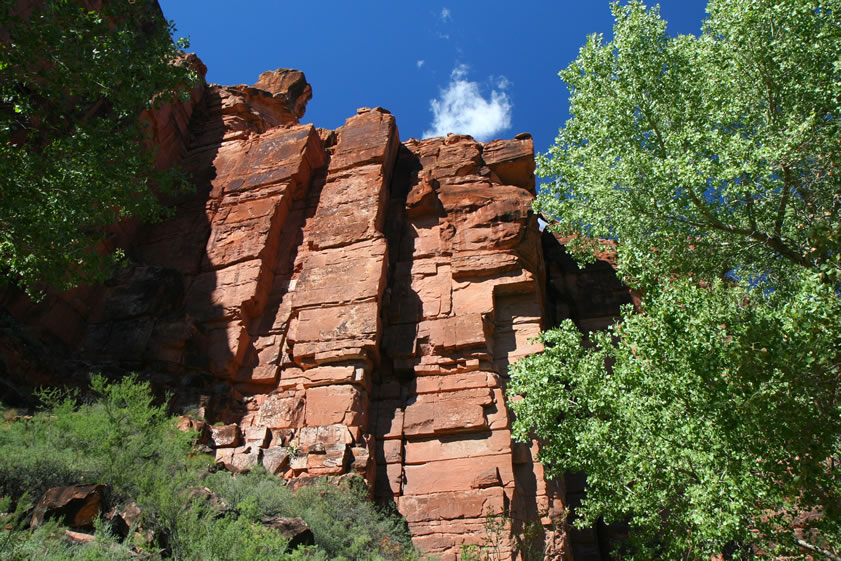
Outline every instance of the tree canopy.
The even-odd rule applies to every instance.
[[[745,0],[719,0],[710,2],[702,36],[670,37],[657,9],[644,9],[641,4],[612,5],[617,20],[612,41],[606,45],[600,35],[591,36],[575,61],[559,75],[570,87],[570,118],[548,155],[539,157],[539,174],[555,178],[538,201],[536,209],[555,220],[554,227],[561,233],[578,236],[570,245],[585,259],[595,238],[619,238],[620,270],[631,283],[645,286],[663,273],[690,272],[715,277],[734,267],[777,275],[793,264],[812,269],[837,269],[841,226],[839,97],[841,93],[841,9],[836,2]]]
[[[171,38],[172,25],[163,21],[151,2],[105,2],[99,11],[88,11],[76,0],[48,0],[37,2],[30,13],[21,13],[17,0],[0,0],[0,185],[0,275],[35,293],[46,283],[64,289],[81,281],[101,279],[110,273],[108,265],[116,257],[102,251],[107,226],[127,217],[153,218],[162,211],[153,189],[166,190],[175,187],[174,175],[153,171],[153,158],[140,117],[142,110],[167,102],[188,91],[196,77],[188,68],[175,64],[184,43],[174,43]]]
[[[616,22],[610,43],[599,34],[589,37],[578,58],[559,75],[570,86],[570,118],[547,155],[538,156],[538,172],[548,179],[535,205],[583,264],[605,240],[614,241],[620,277],[643,293],[641,310],[623,309],[622,319],[609,332],[590,334],[588,347],[570,320],[540,336],[547,349],[514,365],[509,392],[524,397],[511,405],[517,415],[514,434],[523,440],[533,434],[544,440],[540,459],[556,476],[566,470],[587,472],[587,498],[577,513],[586,524],[600,517],[631,524],[632,559],[706,559],[722,553],[731,558],[821,557],[841,560],[841,489],[839,485],[841,304],[838,295],[841,218],[841,128],[841,2],[798,0],[710,0],[701,36],[669,36],[657,9],[636,2],[611,4]]]

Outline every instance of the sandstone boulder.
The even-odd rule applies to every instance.
[[[300,546],[305,546],[314,545],[314,536],[304,520],[300,518],[272,517],[265,517],[260,520],[262,525],[278,533],[289,541],[286,551],[290,551]]]
[[[118,536],[124,538],[128,536],[131,529],[136,527],[140,519],[142,513],[139,506],[133,502],[119,508],[115,507],[108,512],[104,517],[108,523],[111,531]]]
[[[240,433],[238,425],[234,424],[229,425],[215,426],[210,427],[211,435],[211,441],[214,447],[219,448],[225,448],[234,447],[238,445],[240,441]]]
[[[269,448],[264,450],[262,456],[262,464],[269,473],[277,475],[283,472],[289,466],[291,453],[287,448],[279,447]]]
[[[110,487],[104,484],[92,484],[50,488],[42,495],[33,512],[30,524],[34,527],[38,527],[48,520],[57,519],[64,525],[74,528],[92,528],[94,520],[99,516],[104,506]]]

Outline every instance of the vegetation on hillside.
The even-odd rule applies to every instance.
[[[399,560],[416,558],[404,521],[397,517],[385,514],[368,501],[365,485],[320,483],[292,492],[281,480],[260,469],[237,475],[214,469],[211,456],[195,451],[192,444],[196,434],[179,431],[162,406],[154,404],[148,386],[132,377],[110,384],[97,375],[91,380],[95,399],[82,402],[74,396],[56,390],[41,393],[45,408],[29,418],[10,418],[0,426],[0,558],[8,561],[81,559],[100,560],[124,560],[133,559],[211,561],[286,560]],[[36,529],[25,526],[31,508],[47,488],[80,483],[108,483],[111,487],[110,503],[119,506],[134,502],[140,509],[141,519],[124,540],[114,535],[104,521],[98,522],[95,540],[88,544],[69,544],[55,520]],[[260,523],[262,517],[302,517],[315,536],[315,546],[287,551],[287,540]]]
[[[611,4],[616,21],[611,42],[593,34],[573,63],[559,75],[570,87],[571,116],[548,154],[538,158],[539,174],[549,179],[535,205],[556,232],[573,238],[568,247],[586,264],[604,239],[615,241],[619,275],[643,294],[641,310],[624,309],[621,320],[607,333],[589,334],[589,346],[570,320],[541,335],[547,349],[514,365],[510,393],[525,397],[510,404],[517,415],[515,435],[523,440],[535,434],[545,441],[540,459],[555,474],[582,470],[588,474],[586,501],[576,513],[581,523],[624,521],[630,523],[632,543],[621,559],[707,560],[722,553],[727,559],[841,559],[841,306],[839,295],[841,247],[841,2],[834,0],[711,0],[701,36],[670,37],[657,9],[636,2]]]

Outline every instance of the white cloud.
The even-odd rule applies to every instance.
[[[417,67],[418,69],[422,68],[425,62],[422,58],[421,60],[417,60]]]
[[[433,121],[430,129],[424,132],[424,137],[443,136],[449,133],[468,134],[480,141],[485,141],[511,126],[512,103],[504,90],[510,83],[503,77],[497,78],[497,89],[491,90],[489,100],[482,96],[478,83],[467,80],[468,66],[459,64],[452,72],[448,86],[441,91],[439,98],[430,101],[430,107],[433,114]]]
[[[451,14],[450,10],[446,7],[443,7],[440,14],[440,18],[444,23],[451,21]]]

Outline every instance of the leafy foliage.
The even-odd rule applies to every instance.
[[[841,303],[838,293],[841,216],[839,101],[841,90],[841,1],[711,0],[701,36],[669,37],[658,11],[636,2],[611,4],[616,21],[612,42],[591,35],[576,61],[560,74],[570,87],[571,116],[548,155],[539,157],[539,173],[550,179],[535,204],[582,262],[589,262],[605,238],[615,241],[620,276],[644,295],[639,313],[628,307],[610,332],[589,334],[586,342],[570,320],[540,336],[546,350],[514,365],[509,394],[524,396],[510,405],[517,415],[514,434],[522,440],[534,434],[545,440],[540,460],[555,473],[584,470],[587,474],[587,497],[577,514],[585,525],[598,519],[630,522],[633,547],[624,553],[628,559],[707,559],[720,553],[731,559],[819,556],[835,560],[841,547],[841,491],[839,487]]]
[[[112,486],[112,503],[136,502],[142,514],[141,526],[159,537],[157,547],[141,544],[149,560],[247,561],[270,558],[285,561],[309,559],[383,560],[414,559],[416,555],[404,525],[396,517],[382,513],[368,501],[362,489],[321,484],[293,493],[277,478],[261,470],[235,476],[225,471],[211,473],[212,458],[191,449],[195,434],[180,432],[162,406],[154,404],[148,385],[131,376],[113,384],[95,375],[91,387],[97,398],[89,403],[80,403],[77,396],[56,390],[41,393],[46,409],[30,417],[0,424],[0,559],[62,559],[119,560],[136,558],[131,535],[124,543],[108,533],[107,528],[100,527],[95,541],[87,545],[70,545],[61,538],[63,530],[53,524],[32,531],[23,524],[30,505],[49,487],[102,481]],[[265,516],[303,517],[317,537],[316,547],[286,551],[287,540],[259,522]],[[201,490],[208,486],[216,499],[208,500]]]
[[[628,313],[611,331],[591,334],[592,349],[582,346],[582,336],[570,321],[541,336],[547,350],[515,364],[511,390],[527,397],[513,406],[518,416],[517,437],[526,438],[532,425],[538,437],[546,439],[540,459],[557,469],[587,472],[587,498],[580,514],[587,525],[600,516],[612,521],[631,516],[639,559],[706,558],[732,544],[762,542],[768,555],[798,551],[790,522],[813,507],[824,514],[814,525],[834,548],[841,545],[841,473],[837,459],[841,450],[841,388],[838,383],[837,349],[841,341],[841,302],[828,287],[818,284],[794,294],[779,292],[767,295],[741,287],[723,288],[720,281],[705,287],[679,279],[646,301],[641,314]]]
[[[793,0],[713,0],[702,36],[669,37],[657,9],[647,9],[638,2],[612,7],[616,20],[613,41],[605,45],[601,35],[591,35],[576,61],[559,74],[570,87],[570,118],[546,156],[538,157],[538,173],[551,179],[535,208],[554,220],[553,227],[562,234],[576,236],[569,245],[581,260],[592,259],[591,247],[602,237],[622,240],[618,250],[620,270],[628,282],[644,287],[677,272],[716,277],[737,266],[769,275],[784,275],[791,264],[837,272],[841,226],[841,158],[839,101],[841,92],[841,2]]]
[[[123,495],[137,497],[153,492],[160,480],[171,479],[176,472],[184,472],[192,467],[189,456],[191,435],[177,430],[162,406],[153,404],[148,385],[131,376],[114,385],[98,374],[92,378],[91,388],[98,399],[90,403],[79,403],[77,394],[58,389],[42,391],[41,398],[46,410],[28,419],[0,426],[0,496],[18,497],[27,492],[36,499],[49,487],[101,480],[106,481]]]
[[[258,513],[258,517],[267,516],[301,517],[314,533],[316,546],[332,559],[355,559],[364,560],[413,558],[414,552],[409,533],[402,518],[382,511],[367,499],[367,490],[360,479],[354,478],[337,486],[323,480],[292,493],[288,488],[277,485],[277,479],[262,470],[257,470],[232,478],[224,473],[216,473],[205,480],[205,484],[229,504],[246,505]]]
[[[49,0],[22,18],[16,0],[1,0],[0,15],[4,27],[0,36],[0,265],[10,279],[36,294],[43,282],[65,289],[81,281],[104,278],[117,255],[104,255],[105,227],[127,217],[153,218],[162,212],[152,187],[167,191],[176,185],[174,173],[152,172],[153,155],[145,143],[146,133],[138,118],[143,110],[171,101],[188,91],[196,77],[185,67],[175,64],[183,43],[174,44],[169,35],[173,25],[156,20],[152,2],[105,2],[101,10],[93,13],[74,0]]]

